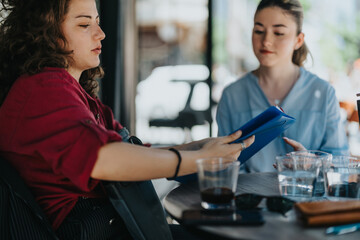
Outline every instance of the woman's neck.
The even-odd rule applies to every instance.
[[[254,74],[258,77],[260,82],[264,82],[268,85],[277,85],[281,84],[288,82],[293,79],[295,75],[298,75],[299,71],[299,66],[296,65],[292,63],[287,66],[275,67],[266,67],[260,66],[258,69],[254,71]]]
[[[296,65],[292,64],[286,67],[264,67],[260,66],[254,73],[259,79],[259,84],[264,93],[268,99],[269,103],[272,105],[279,105],[284,99],[288,94],[292,88],[295,84],[300,75],[300,68]]]
[[[78,83],[81,75],[81,72],[80,71],[76,71],[76,70],[70,67],[65,70],[73,77],[73,78],[77,80]]]

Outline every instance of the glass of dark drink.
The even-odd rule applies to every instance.
[[[206,209],[219,209],[234,208],[234,197],[236,190],[239,171],[240,162],[230,158],[223,158],[217,157],[213,158],[200,159],[196,161],[198,170],[198,178],[199,186],[201,197],[202,202],[201,203],[202,207]]]
[[[332,160],[325,170],[326,181],[327,193],[327,198],[334,201],[341,200],[351,200],[360,199],[360,158],[352,156],[333,156]]]

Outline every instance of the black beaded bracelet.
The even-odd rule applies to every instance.
[[[178,150],[174,148],[169,148],[168,150],[173,152],[177,155],[178,159],[178,164],[177,162],[176,170],[174,176],[170,179],[175,179],[178,175],[179,170],[182,159],[180,154]]]

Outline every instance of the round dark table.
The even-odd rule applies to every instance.
[[[264,207],[262,211],[265,221],[264,225],[258,226],[201,226],[199,229],[215,236],[220,236],[232,239],[257,239],[300,240],[323,239],[360,240],[360,231],[355,232],[338,236],[325,234],[326,227],[309,228],[303,227],[298,220],[294,210],[289,211],[285,216],[281,214],[267,211]],[[182,184],[173,190],[164,198],[164,207],[171,217],[181,223],[182,212],[191,209],[201,209],[201,200],[197,182]],[[269,196],[280,195],[278,186],[277,173],[253,173],[249,174],[239,174],[238,183],[236,194],[243,193],[254,193]]]

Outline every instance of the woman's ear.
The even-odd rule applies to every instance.
[[[304,33],[301,32],[301,34],[300,32],[296,38],[296,41],[294,49],[297,50],[304,44],[304,37],[305,37]]]

